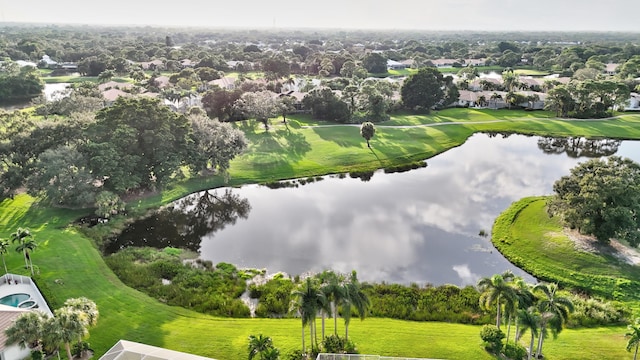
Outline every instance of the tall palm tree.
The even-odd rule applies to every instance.
[[[513,278],[513,274],[510,272],[505,272],[505,273],[483,278],[478,282],[478,288],[482,293],[480,299],[480,304],[486,308],[488,308],[495,303],[497,309],[496,322],[496,327],[500,328],[501,320],[501,309],[503,303],[515,302],[515,290],[510,286],[509,281]]]
[[[628,325],[627,332],[625,335],[628,339],[626,350],[630,352],[632,348],[635,348],[634,356],[634,360],[637,360],[638,349],[640,345],[640,318],[637,318],[633,324]]]
[[[5,330],[5,334],[7,338],[6,344],[12,344],[17,343],[21,349],[28,348],[26,347],[33,349],[40,345],[43,335],[43,328],[46,318],[46,316],[41,311],[31,311],[20,315],[10,327]]]
[[[16,252],[22,252],[25,257],[25,261],[28,260],[27,268],[30,268],[31,274],[34,275],[33,266],[31,258],[31,253],[36,249],[38,245],[33,237],[28,237],[22,239],[21,243],[16,247]]]
[[[65,301],[64,304],[65,307],[69,307],[81,313],[81,318],[84,322],[87,329],[96,325],[99,317],[99,312],[95,303],[91,300],[85,297],[81,297],[79,298],[70,298]]]
[[[82,318],[81,313],[70,307],[63,307],[55,310],[55,319],[57,323],[55,326],[59,328],[60,333],[60,337],[65,346],[68,358],[72,360],[71,347],[71,342],[83,337],[86,335],[87,331],[84,320]]]
[[[15,232],[10,235],[11,241],[12,243],[16,243],[21,244],[27,240],[25,239],[33,239],[33,236],[30,231],[29,228],[25,228],[19,227]],[[23,249],[23,254],[25,261],[25,268],[29,267],[26,253],[26,249]]]
[[[302,344],[303,352],[306,352],[304,338],[304,328],[308,323],[310,331],[310,336],[312,344],[312,350],[316,344],[313,343],[315,326],[315,321],[318,312],[324,300],[324,294],[319,289],[317,285],[312,281],[311,277],[308,277],[298,290],[293,291],[294,303],[294,308],[300,315],[302,323]]]
[[[344,286],[345,290],[345,295],[342,302],[342,308],[345,325],[345,341],[348,341],[348,328],[350,321],[353,308],[356,310],[361,320],[364,320],[371,305],[370,299],[367,296],[357,278],[357,273],[353,270],[350,279]]]
[[[515,291],[515,295],[517,303],[517,310],[526,309],[534,305],[536,299],[532,291],[532,286],[525,281],[522,277],[517,277],[513,280],[512,285]],[[520,325],[517,313],[515,319],[516,324],[515,337],[517,340],[519,337]]]
[[[521,326],[522,332],[518,333],[517,334],[516,342],[528,329],[531,333],[530,344],[528,354],[528,360],[532,359],[535,336],[537,336],[539,328],[541,322],[541,318],[534,306],[526,309],[522,309],[518,310],[518,322]]]
[[[554,335],[556,335],[561,331],[568,318],[570,313],[574,311],[574,306],[570,299],[557,294],[558,286],[555,284],[539,283],[534,288],[534,292],[538,292],[542,293],[542,297],[538,302],[538,308],[542,316],[541,327],[537,350],[537,354],[542,354],[542,349],[545,331],[547,330],[547,325]]]
[[[338,305],[342,302],[345,295],[344,287],[342,286],[340,277],[336,274],[332,272],[327,272],[327,278],[322,290],[330,306],[330,310],[332,314],[334,321],[334,334],[337,335],[337,325]],[[323,324],[323,339],[324,337],[324,322]]]
[[[273,343],[271,338],[260,334],[258,336],[252,335],[249,336],[249,341],[248,346],[249,354],[248,359],[251,360],[257,355],[259,355],[260,359],[264,360],[264,354],[268,349],[273,348]]]
[[[61,327],[59,322],[55,318],[51,317],[52,318],[48,318],[44,321],[43,328],[42,347],[45,353],[55,353],[58,355],[58,359],[60,359],[59,350],[60,346],[63,342],[62,334],[63,330]]]
[[[5,270],[5,274],[8,274],[8,272],[5,260],[4,255],[8,253],[8,251],[10,243],[8,239],[0,238],[0,256],[2,259],[3,265]]]

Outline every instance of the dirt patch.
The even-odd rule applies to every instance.
[[[640,264],[640,251],[625,245],[614,239],[610,241],[609,245],[604,245],[597,241],[593,236],[581,234],[576,230],[565,229],[563,232],[573,243],[576,250],[597,254],[610,255],[630,265],[636,265]]]

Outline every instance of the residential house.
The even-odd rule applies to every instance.
[[[625,105],[624,108],[625,111],[640,111],[640,94],[638,93],[630,93],[630,98]]]
[[[112,88],[110,89],[102,92],[103,98],[104,98],[105,106],[109,106],[113,104],[119,97],[131,97],[132,95],[121,90],[116,88]]]
[[[306,95],[308,93],[305,93],[297,91],[290,91],[279,94],[278,97],[282,97],[286,96],[291,97],[295,99],[294,104],[293,103],[296,112],[300,112],[304,111],[302,101]]]
[[[451,68],[456,63],[458,63],[458,61],[454,59],[434,59],[429,61],[436,67],[439,68]]]
[[[610,75],[615,75],[617,68],[621,65],[617,63],[609,63],[605,65],[605,71],[604,69],[605,74]]]
[[[130,83],[123,83],[112,81],[111,81],[98,85],[98,89],[102,92],[103,92],[110,89],[116,89],[125,90],[133,88],[134,85]]]
[[[464,64],[467,66],[477,66],[475,67],[482,66],[486,66],[486,59],[484,58],[480,58],[482,59],[465,59],[465,60]]]
[[[476,91],[489,90],[484,88],[485,86],[489,86],[497,89],[498,88],[502,87],[502,80],[498,78],[492,77],[485,77],[481,78],[477,78],[472,81],[469,85],[469,90]]]
[[[58,64],[56,61],[53,60],[46,54],[42,56],[41,63],[45,64],[45,67],[48,68],[56,68]]]
[[[144,344],[125,340],[120,340],[98,360],[128,360],[132,359],[175,360],[213,360],[213,359],[167,349]]]
[[[407,68],[407,67],[404,63],[388,59],[387,62],[387,69],[390,70],[398,70]]]
[[[169,77],[167,76],[159,76],[154,79],[155,86],[162,89],[170,85]]]
[[[198,63],[189,59],[184,59],[180,61],[181,66],[184,68],[194,68],[197,64]]]
[[[210,81],[207,84],[210,86],[217,86],[223,89],[230,90],[232,90],[236,88],[235,84],[237,79],[233,77],[222,77],[222,78]]]
[[[143,70],[163,70],[164,68],[164,63],[162,60],[156,59],[149,62],[141,62],[140,64]]]
[[[13,344],[7,345],[6,343],[7,337],[4,330],[10,327],[17,318],[24,313],[31,310],[4,305],[0,305],[0,329],[3,329],[0,332],[0,359],[4,360],[21,359],[25,359],[30,357],[30,349],[26,348],[22,349],[18,344]]]

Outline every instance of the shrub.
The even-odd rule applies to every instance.
[[[509,359],[514,360],[520,360],[524,359],[527,355],[527,351],[522,345],[518,344],[513,344],[509,343],[504,346],[503,353],[503,355]]]
[[[344,354],[356,354],[358,353],[355,345],[352,341],[343,339],[336,335],[330,335],[323,340],[322,344],[322,348],[325,353]]]
[[[504,333],[494,325],[484,325],[481,330],[480,336],[484,343],[485,349],[495,354],[499,353],[503,346],[502,341],[505,337]]]

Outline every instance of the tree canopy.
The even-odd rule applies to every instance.
[[[405,81],[401,89],[401,96],[404,106],[415,111],[428,111],[445,98],[445,79],[442,74],[436,68],[430,67],[420,69],[417,73],[408,77]]]
[[[612,237],[629,242],[633,246],[640,244],[640,165],[627,158],[612,156],[605,160],[593,159],[580,164],[571,170],[570,174],[556,181],[553,188],[555,193],[549,205],[549,212],[562,218],[570,228],[578,229],[581,233],[595,236],[601,242],[608,242]]]

